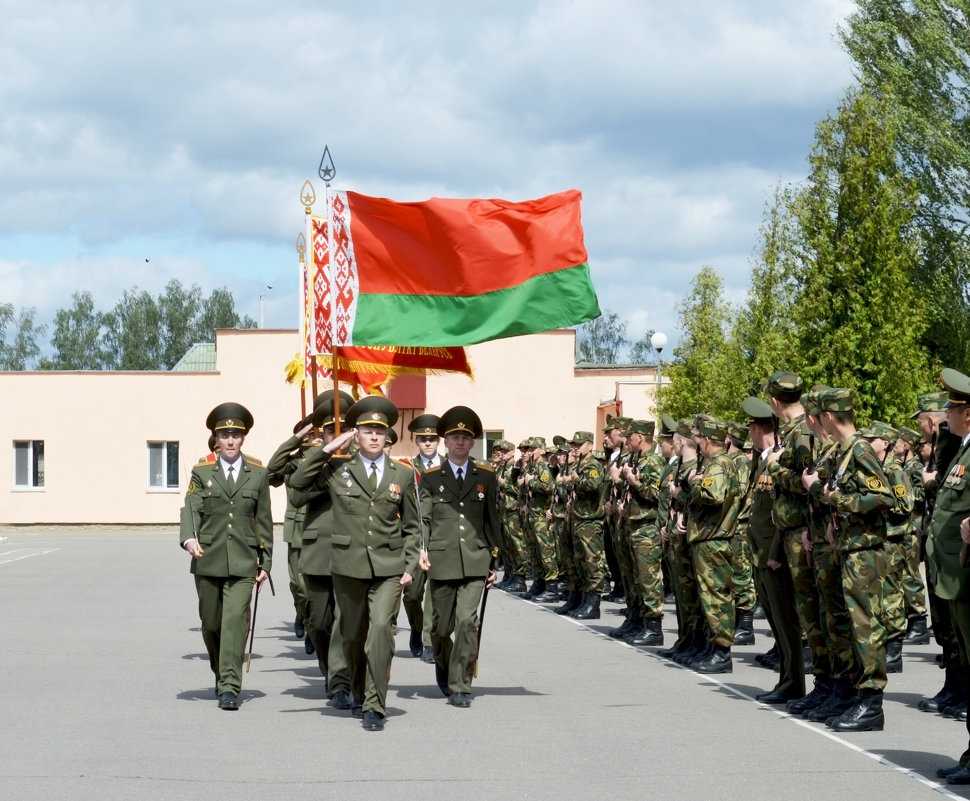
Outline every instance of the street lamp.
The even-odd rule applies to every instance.
[[[652,334],[650,339],[651,345],[657,352],[658,356],[657,367],[657,393],[655,393],[655,398],[658,398],[659,391],[662,387],[662,373],[661,364],[662,360],[661,355],[664,348],[668,343],[668,338],[664,333],[657,331]]]
[[[259,328],[262,329],[264,328],[264,305],[265,295],[260,293],[259,298]],[[266,285],[266,290],[272,290],[272,285]]]

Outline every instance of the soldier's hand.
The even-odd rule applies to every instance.
[[[550,521],[553,519],[553,515],[551,509],[546,511],[545,515],[546,519]]]
[[[413,577],[410,573],[404,572],[401,577],[399,581],[399,586],[403,589],[409,586],[413,581]]]
[[[678,515],[676,525],[676,530],[678,534],[682,535],[686,534],[686,528],[684,524],[683,517],[682,515]]]
[[[835,535],[834,524],[830,521],[826,528],[825,536],[827,541],[832,548],[836,548]]]
[[[969,517],[962,520],[960,524],[960,530],[961,538],[964,543],[970,544],[970,517]]]
[[[295,436],[301,440],[311,431],[314,427],[311,422],[296,432]]]
[[[332,454],[339,450],[352,439],[356,436],[356,429],[349,429],[342,432],[342,433],[323,448],[324,452]]]
[[[820,480],[817,471],[810,471],[806,469],[803,472],[801,478],[803,486],[807,492],[810,492],[812,487]]]
[[[767,454],[763,455],[763,461],[768,464],[776,463],[781,457],[783,450],[781,449],[777,450],[771,449]]]
[[[922,483],[924,487],[929,486],[935,486],[937,479],[937,470],[930,471],[924,468],[921,473]]]
[[[420,569],[424,572],[426,572],[430,569],[431,565],[430,561],[428,557],[428,553],[426,549],[421,549],[419,557],[418,565]]]
[[[812,552],[814,545],[811,539],[809,532],[806,530],[801,533],[801,538],[803,546],[808,553]]]
[[[621,473],[621,468],[614,463],[610,467],[610,474],[613,481],[617,481]]]
[[[202,557],[204,553],[204,550],[196,539],[186,540],[184,549],[190,553],[192,557],[197,559]]]
[[[263,585],[269,577],[269,575],[264,569],[260,568],[257,573],[255,578],[255,582],[257,590],[257,593],[260,592]]]
[[[782,565],[780,561],[768,558],[767,563],[768,567],[773,570],[778,570]]]
[[[495,582],[497,575],[497,571],[492,569],[486,578],[485,583],[485,589],[491,589]]]

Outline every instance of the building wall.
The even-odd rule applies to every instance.
[[[206,416],[216,404],[234,399],[254,413],[254,424],[243,450],[265,462],[290,432],[302,413],[300,389],[285,383],[284,368],[299,349],[298,333],[290,330],[221,330],[217,332],[217,370],[212,372],[0,372],[0,397],[4,397],[4,414],[0,419],[0,446],[8,448],[9,457],[0,461],[0,524],[122,523],[175,524],[190,470],[207,451]],[[450,374],[427,377],[427,411],[438,413],[455,404],[469,405],[479,413],[487,430],[497,430],[514,443],[534,434],[552,438],[557,432],[569,437],[577,429],[596,430],[600,404],[619,400],[626,416],[651,417],[654,369],[601,368],[578,370],[574,367],[574,332],[562,330],[476,345],[468,349],[476,380]],[[41,490],[13,489],[13,441],[43,440],[45,444],[45,487]],[[174,490],[148,489],[148,441],[180,442],[180,487]],[[394,455],[415,453],[405,425],[419,411],[404,410],[397,430],[405,432]],[[274,519],[281,523],[286,502],[283,488],[273,490]]]

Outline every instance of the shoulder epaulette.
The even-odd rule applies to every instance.
[[[351,459],[353,455],[347,454],[333,454],[331,457],[331,461],[347,461]]]
[[[259,467],[263,467],[263,463],[258,459],[254,457],[247,454],[243,454],[243,456],[245,463],[251,465]]]
[[[475,460],[475,466],[479,469],[481,469],[487,472],[494,472],[494,467],[490,463],[482,461]]]
[[[213,452],[207,455],[199,458],[199,460],[194,467],[201,467],[210,466],[215,463],[217,458]]]
[[[410,470],[415,471],[414,466],[410,462],[405,459],[397,459],[391,458],[391,463],[398,466],[404,467]]]
[[[425,473],[426,476],[432,473],[436,472],[440,472],[443,467],[439,464],[426,470]]]

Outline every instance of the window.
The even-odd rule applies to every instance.
[[[148,485],[151,490],[166,490],[179,489],[179,442],[148,442]]]
[[[45,470],[44,453],[44,440],[32,440],[28,441],[14,441],[14,489],[44,489]]]

